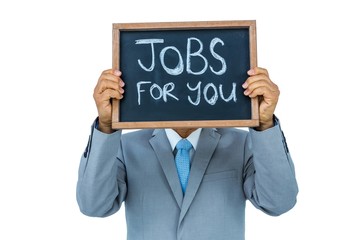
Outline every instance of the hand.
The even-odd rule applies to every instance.
[[[278,86],[271,81],[267,70],[263,68],[256,67],[248,71],[249,77],[242,86],[245,89],[244,94],[252,98],[259,96],[259,119],[260,125],[256,129],[260,131],[268,129],[274,125],[273,120],[273,116],[278,100],[280,93]]]
[[[104,71],[103,71],[100,77],[94,90],[93,96],[97,107],[99,118],[99,124],[98,129],[105,133],[111,133],[115,131],[111,128],[112,121],[112,116],[111,111],[112,113],[111,99],[113,98],[119,100],[123,98],[124,90],[123,88],[125,84],[120,77],[122,73],[118,70],[109,69]]]

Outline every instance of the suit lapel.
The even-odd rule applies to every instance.
[[[153,137],[149,141],[155,152],[162,168],[171,189],[176,200],[178,204],[179,208],[181,208],[183,199],[183,195],[182,190],[180,185],[176,168],[174,160],[174,156],[171,148],[168,142],[166,134],[164,130],[156,129],[153,134]]]
[[[184,198],[182,205],[180,216],[179,223],[180,224],[188,210],[198,190],[208,165],[218,143],[220,138],[220,134],[219,134],[213,129],[204,128],[200,136],[198,144],[191,167],[190,173],[189,180]]]

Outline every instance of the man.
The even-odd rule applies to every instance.
[[[80,209],[87,216],[106,217],[118,211],[123,201],[126,203],[127,234],[129,240],[244,240],[245,201],[249,200],[257,208],[270,215],[277,216],[291,209],[295,204],[298,191],[293,164],[282,132],[278,121],[274,114],[279,95],[279,89],[270,79],[266,69],[256,67],[248,71],[249,76],[243,85],[244,94],[252,98],[260,95],[260,127],[246,131],[233,128],[205,129],[168,129],[142,130],[122,135],[121,130],[115,131],[111,129],[111,98],[122,100],[124,83],[121,78],[121,72],[117,70],[107,70],[102,73],[94,91],[94,96],[99,116],[93,127],[89,142],[80,163],[77,191],[77,198]],[[177,153],[192,157],[183,170],[177,169],[178,161]],[[176,148],[177,140],[188,138],[190,153]],[[191,172],[183,178],[182,173],[189,167]]]

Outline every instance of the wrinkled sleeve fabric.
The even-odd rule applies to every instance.
[[[123,201],[125,200],[127,192],[126,175],[126,170],[125,165],[118,156],[121,156],[121,131],[117,131],[111,134],[106,134],[99,131],[95,128],[96,122],[92,125],[92,131],[86,148],[84,153],[81,157],[76,192],[77,201],[81,212],[86,215],[96,217],[105,217],[113,214],[119,210]]]
[[[244,191],[246,196],[255,207],[270,215],[275,216],[281,215],[291,209],[295,205],[298,192],[298,187],[295,175],[295,171],[293,162],[289,152],[285,137],[277,120],[277,124],[273,127],[264,131],[258,131],[250,129],[246,141],[244,153],[245,163],[243,175],[244,183]]]

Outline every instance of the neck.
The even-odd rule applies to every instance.
[[[198,129],[194,128],[186,128],[182,129],[178,128],[180,129],[176,128],[178,129],[172,129],[176,132],[183,138],[187,138],[190,134],[196,130]]]

